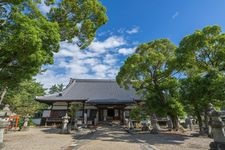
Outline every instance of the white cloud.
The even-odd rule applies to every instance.
[[[106,52],[107,49],[115,48],[123,45],[126,44],[126,40],[125,42],[124,38],[116,36],[112,36],[106,39],[106,40],[102,42],[97,40],[94,40],[89,47],[90,50],[93,51],[99,52],[103,53]]]
[[[121,63],[129,54],[133,53],[134,48],[124,48],[130,46],[130,42],[127,42],[124,36],[119,36],[111,35],[104,39],[95,39],[88,48],[84,50],[80,50],[76,43],[76,38],[73,43],[63,42],[60,43],[60,47],[61,47],[59,52],[54,54],[55,63],[44,67],[49,69],[41,75],[40,74],[36,76],[37,81],[41,82],[45,88],[48,88],[54,84],[59,84],[63,83],[64,85],[68,84],[70,78],[90,78],[88,79],[95,78],[104,78],[111,79],[115,77],[119,70]]]
[[[42,0],[41,4],[38,5],[39,8],[42,13],[46,14],[50,11],[51,7],[46,5],[45,6],[44,0]]]
[[[120,48],[118,51],[119,54],[125,55],[129,55],[133,53],[134,53],[134,52],[136,48],[135,47],[133,48]]]
[[[111,65],[115,64],[117,61],[116,54],[112,55],[113,54],[106,54],[103,60],[104,63]]]
[[[64,83],[62,84],[67,85],[69,81],[70,77],[70,76],[63,74],[58,74],[51,70],[49,70],[45,72],[40,75],[40,74],[35,77],[39,83],[40,82],[45,86],[43,87],[48,88],[55,84],[59,84]]]
[[[172,19],[174,19],[179,16],[179,12],[177,11],[173,14]]]
[[[135,27],[129,30],[127,30],[125,31],[129,34],[134,34],[139,32],[139,27]]]
[[[88,58],[87,60],[86,58],[84,64],[92,66],[94,66],[101,63],[100,62],[97,58]]]
[[[110,66],[102,64],[99,64],[95,66],[92,68],[92,70],[95,74],[97,78],[106,78],[107,77],[106,73],[107,75],[107,70],[110,69]]]

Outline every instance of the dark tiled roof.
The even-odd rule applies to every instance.
[[[37,101],[47,103],[68,101],[67,102],[85,101],[92,104],[116,104],[133,103],[135,99],[136,100],[140,100],[140,97],[138,96],[133,88],[126,89],[122,88],[117,84],[115,80],[107,79],[71,79],[65,90],[60,94],[56,94],[39,97],[36,98]]]

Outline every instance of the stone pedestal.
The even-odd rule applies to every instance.
[[[168,115],[167,117],[167,126],[169,130],[172,130],[173,128],[173,124],[171,119]]]
[[[70,118],[67,114],[66,112],[66,114],[63,118],[62,116],[62,126],[61,133],[64,134],[68,134],[69,132],[68,127],[68,123]]]
[[[214,110],[210,112],[211,121],[209,123],[211,127],[211,130],[212,136],[214,140],[214,142],[210,143],[210,150],[221,150],[225,149],[225,125],[221,118],[222,115],[225,115],[225,112],[219,112],[215,110]]]
[[[151,122],[153,129],[149,132],[152,134],[158,134],[160,131],[160,127],[158,123],[158,120],[155,114],[154,115],[153,113]]]
[[[150,133],[153,134],[158,134],[160,131],[160,127],[158,123],[158,120],[156,119],[152,119],[152,126],[153,128]]]
[[[187,117],[185,120],[185,127],[190,129],[191,130],[192,130],[192,126],[193,122],[192,124],[192,118],[191,117]]]
[[[24,117],[24,121],[23,125],[22,130],[25,131],[29,129],[28,126],[28,124],[30,116],[28,116],[28,115]]]
[[[134,127],[133,123],[131,119],[129,119],[128,124],[128,129],[133,129]]]

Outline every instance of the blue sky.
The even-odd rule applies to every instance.
[[[43,83],[45,87],[49,87],[54,84],[58,84],[62,83],[66,85],[69,81],[70,78],[115,78],[116,74],[126,58],[131,56],[138,44],[161,38],[168,38],[177,45],[183,37],[194,32],[195,30],[200,29],[208,25],[220,25],[224,31],[225,27],[225,0],[169,0],[171,1],[162,0],[100,0],[107,9],[107,14],[109,19],[107,23],[100,28],[97,32],[96,38],[88,48],[81,51],[76,45],[71,43],[61,42],[60,52],[54,55],[55,64],[43,67],[49,69],[44,73],[36,76],[37,81]],[[40,8],[45,12],[49,9],[41,4]]]

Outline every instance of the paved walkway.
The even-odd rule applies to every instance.
[[[129,134],[125,131],[119,127],[106,126],[102,126],[97,128],[97,131],[91,134],[79,139],[75,144],[75,146],[74,150],[154,150],[146,143],[142,143],[141,141],[137,140],[130,134]]]

